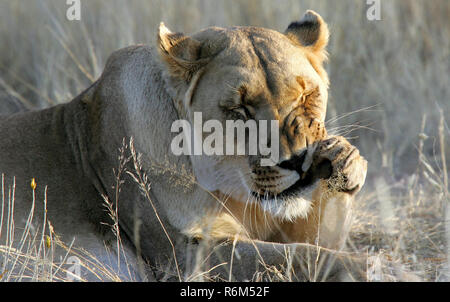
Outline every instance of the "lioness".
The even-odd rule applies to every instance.
[[[142,256],[151,269],[141,278],[160,279],[172,269],[181,280],[200,267],[214,277],[237,280],[252,279],[257,271],[264,272],[270,264],[279,267],[285,264],[287,253],[296,256],[291,264],[299,280],[311,279],[300,270],[307,258],[318,259],[327,255],[329,249],[342,249],[350,224],[352,199],[365,182],[367,163],[355,148],[343,137],[328,135],[324,125],[327,102],[328,78],[323,66],[329,34],[327,25],[317,13],[309,10],[300,21],[291,23],[284,33],[257,27],[208,28],[190,36],[171,32],[162,23],[158,31],[156,48],[140,45],[119,50],[111,55],[100,78],[71,102],[40,111],[17,114],[0,120],[0,172],[6,175],[4,187],[11,186],[15,176],[15,228],[20,231],[30,210],[32,197],[31,178],[36,196],[47,196],[47,211],[40,202],[35,208],[35,223],[40,223],[45,213],[62,240],[68,242],[75,238],[74,245],[82,247],[100,259],[114,264],[114,257],[108,257],[103,245],[106,241],[114,250],[114,236],[106,224],[112,224],[104,207],[105,197],[113,203],[118,200],[118,222],[126,254],[133,270],[137,272],[137,256]],[[182,119],[192,121],[195,112],[202,112],[204,120],[275,120],[279,122],[279,140],[270,143],[279,145],[279,160],[273,166],[260,166],[261,155],[174,155],[171,151],[171,143],[176,134],[171,131],[172,122]],[[142,160],[129,160],[118,189],[117,174],[118,150],[124,139],[133,138],[133,145]],[[183,187],[174,183],[171,169],[154,169],[155,165],[182,168],[196,177],[191,186]],[[144,172],[151,186],[148,192],[135,182],[144,181]],[[349,264],[342,258],[335,264],[339,269]],[[200,255],[198,251],[204,248],[207,252]],[[89,279],[89,271],[81,273]],[[160,275],[155,267],[165,271]]]

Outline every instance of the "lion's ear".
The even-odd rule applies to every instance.
[[[200,58],[201,50],[201,43],[194,39],[181,33],[173,33],[161,22],[158,33],[158,47],[160,56],[167,66],[171,75],[176,78],[189,82],[192,77],[197,70],[199,70],[208,60]]]
[[[320,57],[324,59],[326,58],[326,51],[325,49],[328,43],[329,36],[329,32],[327,24],[323,20],[321,16],[317,13],[309,9],[305,14],[300,21],[294,22],[290,24],[284,34],[290,39],[301,46],[309,48],[314,53]]]

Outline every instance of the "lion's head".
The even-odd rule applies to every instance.
[[[172,97],[180,119],[186,119],[193,125],[195,114],[202,113],[202,123],[211,120],[219,121],[226,130],[226,121],[278,121],[276,142],[269,133],[269,147],[278,144],[277,157],[271,157],[273,165],[262,166],[260,158],[268,156],[258,150],[258,154],[235,155],[225,155],[226,141],[221,145],[224,149],[223,155],[211,154],[191,155],[194,171],[199,183],[210,191],[219,191],[223,194],[232,196],[244,202],[260,202],[264,209],[277,216],[289,219],[307,214],[310,204],[308,198],[303,198],[311,185],[318,177],[309,167],[306,149],[308,145],[326,137],[324,123],[327,101],[328,77],[322,65],[327,55],[325,50],[329,34],[327,25],[317,13],[309,10],[300,21],[291,23],[284,33],[256,27],[209,28],[190,36],[179,33],[173,33],[161,24],[158,36],[159,52],[165,67],[167,84],[171,89]],[[204,123],[203,139],[207,138],[213,127]],[[246,150],[250,149],[249,128],[244,139]]]

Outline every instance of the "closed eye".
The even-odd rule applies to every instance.
[[[238,106],[240,107],[233,108],[232,111],[238,114],[246,120],[250,119],[251,117],[250,113],[247,107],[243,106]]]
[[[248,120],[252,118],[251,114],[249,110],[246,106],[242,105],[234,105],[232,106],[221,106],[224,111],[227,112],[232,115],[236,118],[246,120]]]
[[[306,102],[307,100],[314,99],[318,99],[320,96],[320,91],[318,87],[313,89],[312,89],[308,91],[305,91],[302,95],[303,102]]]

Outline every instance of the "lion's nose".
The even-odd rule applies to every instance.
[[[302,178],[308,175],[316,179],[326,179],[332,176],[333,170],[331,163],[328,159],[321,159],[317,162],[312,163],[311,167],[306,168],[306,171],[303,171],[302,167],[306,157],[307,151],[303,151],[300,155],[294,155],[289,159],[282,162],[277,165],[281,168],[296,171]]]
[[[302,165],[305,159],[306,155],[306,150],[299,155],[296,155],[292,156],[287,160],[285,160],[278,164],[279,167],[284,169],[291,170],[298,172],[301,175],[303,173],[302,169]]]

